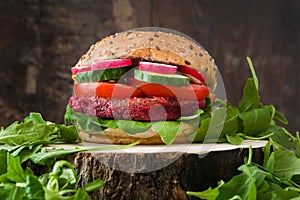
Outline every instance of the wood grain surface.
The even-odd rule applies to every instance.
[[[260,82],[260,93],[264,104],[273,104],[288,117],[290,124],[286,127],[293,133],[300,128],[300,106],[299,102],[300,94],[300,70],[299,66],[300,56],[300,1],[294,0],[279,1],[265,0],[228,0],[121,0],[102,1],[90,0],[64,0],[58,1],[46,0],[40,1],[34,0],[0,1],[0,26],[0,125],[5,126],[16,120],[20,120],[30,112],[35,111],[41,112],[45,119],[59,123],[63,121],[64,110],[69,97],[72,93],[72,85],[70,69],[92,44],[103,37],[115,32],[139,27],[156,26],[173,29],[192,37],[206,48],[215,60],[222,75],[226,90],[227,98],[236,105],[242,94],[242,89],[246,79],[250,76],[246,61],[246,56],[250,56],[253,60]]]

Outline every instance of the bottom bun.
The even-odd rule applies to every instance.
[[[120,129],[115,129],[109,128],[104,130],[100,132],[95,132],[85,131],[78,126],[77,125],[79,138],[84,142],[101,143],[108,144],[106,143],[119,144],[131,144],[131,143],[139,141],[139,144],[164,144],[159,134],[155,132],[150,129],[144,132],[140,133],[133,134],[129,134],[124,131]],[[197,127],[195,127],[189,124],[181,122],[182,127],[182,131],[175,139],[173,143],[191,143],[191,140],[189,138],[197,129]]]

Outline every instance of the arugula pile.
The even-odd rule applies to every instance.
[[[42,118],[41,114],[32,112],[21,123],[15,122],[5,128],[1,127],[0,132],[0,193],[1,199],[13,200],[32,199],[53,199],[57,200],[62,199],[66,200],[81,199],[86,200],[90,199],[87,193],[100,188],[104,185],[103,180],[97,179],[82,188],[75,189],[78,178],[73,167],[69,162],[63,160],[55,161],[65,155],[85,151],[98,151],[119,148],[127,148],[138,143],[117,147],[111,146],[112,147],[85,148],[84,147],[67,150],[62,148],[58,149],[54,148],[50,149],[46,149],[47,145],[53,144],[70,143],[78,143],[78,134],[75,126],[69,126],[62,124],[56,124],[46,121]],[[30,168],[23,169],[21,164],[25,163],[32,162],[38,165],[46,165],[53,171],[37,177]]]
[[[4,129],[2,126],[0,129],[0,146],[0,150],[9,152],[11,155],[20,157],[21,162],[25,162],[35,156],[36,153],[41,151],[43,147],[49,144],[62,143],[77,143],[78,137],[77,130],[75,126],[67,126],[63,124],[53,124],[55,123],[45,121],[42,117],[41,114],[32,112],[28,116],[24,118],[24,121],[20,123],[16,121]]]
[[[50,144],[71,143],[78,143],[78,137],[77,129],[73,126],[67,126],[63,124],[56,124],[46,121],[42,118],[41,114],[33,112],[25,118],[23,122],[14,122],[6,128],[0,127],[0,193],[1,199],[13,200],[34,199],[54,199],[58,200],[62,199],[66,200],[81,199],[86,200],[90,199],[87,193],[100,188],[104,185],[103,181],[98,179],[91,183],[86,185],[82,188],[74,189],[78,180],[76,173],[72,165],[65,160],[56,161],[56,159],[64,155],[81,151],[96,150],[103,150],[99,148],[90,149],[84,148],[77,148],[70,150],[58,149],[46,150],[46,146]],[[44,174],[38,177],[33,172],[30,168],[23,169],[22,163],[31,162],[41,165],[46,165],[50,168],[53,168],[52,172]]]
[[[197,192],[188,191],[187,194],[198,197],[202,199],[213,200],[230,199],[235,200],[250,199],[259,199],[264,200],[273,199],[277,200],[286,199],[300,199],[300,139],[298,131],[295,137],[282,127],[275,124],[275,119],[285,125],[287,122],[286,118],[271,105],[263,106],[260,102],[260,98],[258,94],[258,81],[250,59],[247,58],[252,72],[253,78],[249,78],[246,83],[244,90],[244,96],[237,107],[231,106],[228,102],[223,103],[227,109],[225,113],[227,114],[222,122],[223,128],[220,140],[222,141],[226,140],[233,144],[239,144],[244,139],[268,139],[269,141],[263,149],[264,155],[263,166],[252,162],[252,149],[249,150],[249,156],[244,165],[240,166],[238,169],[241,173],[233,177],[226,183],[221,180],[215,188],[209,188],[205,191]],[[198,130],[198,134],[202,134],[202,130]],[[215,123],[215,127],[221,123]],[[229,127],[235,127],[232,129]]]
[[[71,164],[66,161],[62,160],[56,162],[53,168],[52,172],[44,174],[38,177],[34,174],[32,170],[28,167],[24,170],[21,165],[20,158],[9,155],[8,159],[8,163],[7,172],[0,176],[0,191],[1,199],[14,200],[30,199],[49,200],[90,200],[89,194],[87,193],[103,187],[104,183],[102,180],[97,180],[91,183],[86,185],[82,188],[74,189],[78,179],[76,172]]]
[[[238,200],[249,199],[247,200],[254,199],[267,200],[271,199],[276,200],[283,200],[287,199],[296,200],[300,200],[300,153],[299,149],[300,145],[299,134],[297,134],[297,138],[293,138],[297,144],[296,152],[291,150],[286,149],[280,144],[274,141],[270,140],[264,148],[263,150],[264,154],[264,163],[261,165],[252,162],[252,151],[250,147],[248,162],[238,168],[242,173],[233,177],[226,183],[221,180],[216,188],[208,188],[207,190],[199,192],[194,192],[188,191],[187,194],[198,197],[202,199],[213,200],[223,200],[234,199]]]
[[[289,144],[289,138],[290,134],[282,127],[276,125],[276,121],[285,125],[287,124],[287,120],[284,115],[277,111],[273,105],[262,105],[258,91],[258,81],[251,59],[247,57],[247,60],[253,77],[248,79],[245,85],[242,98],[237,107],[226,101],[223,101],[218,99],[212,107],[211,113],[205,113],[200,116],[200,123],[201,125],[194,136],[193,135],[195,141],[206,143],[209,142],[227,142],[233,144],[241,144],[244,139],[261,140],[261,139],[272,138],[273,140],[280,141],[287,145]]]

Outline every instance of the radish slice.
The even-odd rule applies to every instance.
[[[139,69],[143,71],[158,73],[165,74],[175,74],[177,70],[177,66],[170,65],[157,63],[147,62],[141,62],[140,60],[139,65]]]
[[[113,60],[106,60],[98,62],[95,63],[91,65],[91,70],[97,70],[109,68],[115,68],[120,67],[131,66],[132,64],[132,63],[131,59],[117,59]]]
[[[91,70],[91,67],[90,66],[87,66],[83,67],[72,67],[71,70],[73,75],[77,74],[77,73],[89,71]]]
[[[190,81],[193,83],[200,84],[205,83],[205,77],[195,69],[187,66],[179,66],[178,69],[178,71],[187,76],[190,77]]]

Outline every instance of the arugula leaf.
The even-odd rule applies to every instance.
[[[91,199],[88,194],[84,189],[80,188],[76,191],[76,192],[74,196],[74,200],[89,200]]]
[[[207,130],[208,131],[211,119],[212,118],[206,118],[201,121],[201,125],[197,130],[194,136],[193,134],[190,138],[193,139],[194,142],[203,142],[207,134]]]
[[[256,74],[255,69],[253,65],[252,61],[250,57],[246,57],[248,64],[249,67],[253,78],[256,89],[257,91],[258,89],[258,79]]]
[[[271,122],[271,120],[270,111],[268,107],[262,107],[264,108],[260,108],[252,109],[251,111],[240,113],[239,116],[242,119],[244,127],[244,133],[251,136],[256,134],[264,130],[268,127]]]
[[[53,134],[57,134],[59,139],[56,141],[54,142],[61,143],[77,143],[78,138],[78,134],[77,130],[75,126],[67,126],[63,124],[49,124],[48,126],[54,130],[53,133]]]
[[[208,127],[206,134],[206,135],[203,142],[205,143],[208,142],[217,142],[222,133],[225,121],[226,120],[227,110],[225,107],[219,107],[221,108],[217,108],[214,110],[212,112]]]
[[[235,133],[238,133],[241,128],[240,127],[240,123],[239,116],[240,112],[239,112],[238,108],[237,108],[232,105],[228,103],[226,107],[226,117],[224,123],[224,125],[222,131],[222,136],[226,135],[227,134],[231,135]]]
[[[189,116],[183,116],[176,120],[179,121],[184,121],[196,119],[200,117],[200,115],[204,113],[204,110],[200,109],[198,109],[193,115]]]
[[[248,79],[244,88],[244,90],[242,98],[238,105],[238,110],[239,108],[240,112],[244,112],[249,111],[255,108],[261,108],[262,106],[261,102],[260,101],[260,97],[258,93],[258,91],[256,87],[255,82],[253,78],[248,78]]]
[[[177,135],[181,133],[182,129],[181,123],[177,121],[161,121],[159,122],[155,122],[151,127],[153,131],[158,133],[165,144],[170,144],[173,142]]]
[[[32,112],[28,115],[28,116],[24,118],[24,122],[33,122],[35,124],[47,124],[46,121],[45,121],[40,113]]]
[[[290,180],[295,175],[300,175],[300,159],[295,156],[294,152],[287,150],[282,150],[284,151],[280,151],[272,152],[272,153],[270,157],[273,160],[275,160],[271,163],[267,163],[268,169],[277,176],[283,179]]]
[[[212,189],[210,186],[207,190],[201,192],[197,192],[187,191],[187,195],[193,196],[197,197],[201,199],[214,200],[216,199],[220,192],[219,193],[219,188],[223,186],[224,182],[222,181],[219,182],[217,187]]]
[[[44,124],[35,124],[31,121],[27,121],[19,124],[16,122],[12,124],[8,127],[6,129],[2,129],[0,132],[0,143],[3,143],[11,145],[18,145],[27,144],[27,145],[34,141],[39,140],[45,141],[45,143],[49,143],[49,137],[53,130],[46,125]]]
[[[117,120],[117,123],[116,121],[118,128],[119,128],[130,134],[135,134],[141,132],[143,132],[151,128],[152,124],[151,122],[134,121],[130,120]]]
[[[295,155],[299,158],[300,158],[300,139],[299,132],[296,132],[296,138],[294,140],[294,145],[295,147],[294,148],[296,152],[295,151]]]
[[[13,183],[21,182],[25,182],[26,180],[26,176],[24,171],[22,167],[21,168],[20,158],[18,157],[14,157],[11,155],[9,155],[8,158],[7,172],[6,173],[1,175],[0,178],[0,182],[15,182]]]
[[[226,135],[226,137],[227,141],[231,144],[237,145],[242,144],[243,140],[243,138],[238,134],[236,135],[232,135],[234,136],[228,135]]]
[[[20,187],[18,187],[14,184],[8,183],[9,184],[4,184],[6,185],[2,188],[0,188],[0,195],[2,200],[23,200],[23,198],[25,195],[25,189]]]
[[[125,149],[133,146],[138,144],[140,142],[137,142],[126,145],[116,146],[97,147],[95,148],[76,148],[68,150],[66,150],[62,148],[57,149],[55,148],[51,149],[51,151],[47,151],[44,147],[41,151],[30,156],[29,159],[33,162],[37,164],[46,165],[52,165],[52,164],[55,160],[55,159],[63,156],[66,155],[79,152],[92,151],[101,151],[115,149]]]
[[[38,178],[34,175],[27,175],[26,178],[26,187],[25,192],[26,190],[26,196],[28,199],[43,200],[45,199],[45,193],[43,187]]]
[[[0,175],[1,175],[7,172],[7,152],[2,150],[0,152]]]
[[[100,179],[97,179],[91,183],[89,183],[84,186],[83,187],[84,190],[88,192],[91,192],[99,189],[105,185],[104,181]]]
[[[218,107],[213,110],[211,114],[211,117],[209,117],[202,119],[202,116],[199,118],[203,120],[201,121],[201,125],[198,129],[195,137],[195,141],[202,142],[209,142],[218,141],[218,142],[222,141],[226,139],[226,135],[229,135],[233,137],[238,132],[240,128],[240,124],[238,116],[239,116],[239,110],[230,104],[226,102],[226,107]]]
[[[284,147],[289,149],[290,147],[291,149],[291,136],[289,132],[284,128],[279,126],[273,125],[269,125],[266,129],[260,132],[255,136],[258,137],[262,137],[268,135],[269,137],[270,140],[271,138],[274,142],[275,141]]]

